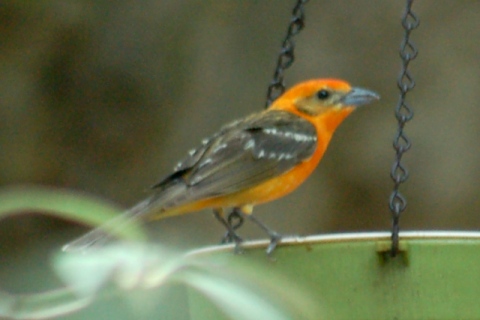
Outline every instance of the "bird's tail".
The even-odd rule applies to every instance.
[[[191,200],[187,191],[187,185],[183,179],[174,178],[170,178],[162,183],[161,188],[157,186],[158,191],[146,199],[140,202],[122,214],[97,228],[89,232],[77,239],[63,246],[62,250],[68,252],[84,252],[92,248],[101,246],[117,235],[121,234],[127,227],[138,223],[142,220],[155,219],[159,219],[178,214],[175,207]]]
[[[114,237],[120,234],[122,230],[133,224],[137,224],[144,218],[143,216],[150,211],[152,200],[153,199],[149,198],[134,206],[117,217],[96,228],[76,239],[66,244],[62,247],[62,251],[69,252],[85,252],[100,246],[106,243]]]

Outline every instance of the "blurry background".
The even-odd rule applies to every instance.
[[[149,187],[159,181],[187,151],[228,121],[262,109],[281,43],[284,37],[295,1],[209,1],[179,0],[110,1],[98,0],[4,1],[0,6],[0,185],[38,184],[84,191],[128,207],[147,195]],[[397,78],[401,64],[398,52],[403,35],[400,19],[403,12],[403,1],[310,1],[306,7],[306,27],[296,39],[296,61],[286,74],[287,86],[313,77],[337,77],[381,93],[380,102],[358,110],[338,130],[323,161],[312,177],[296,193],[270,204],[258,207],[255,212],[266,224],[284,234],[304,235],[333,232],[385,230],[390,228],[388,200],[393,184],[389,176],[394,154],[391,143],[397,129],[393,111],[398,99]],[[411,35],[420,52],[410,67],[418,86],[407,97],[415,112],[415,118],[405,127],[414,147],[403,157],[411,175],[401,189],[409,201],[401,222],[402,229],[480,229],[479,200],[480,182],[480,67],[478,61],[480,50],[480,1],[417,1],[413,7],[422,22]],[[9,280],[19,264],[35,258],[47,264],[48,251],[88,229],[45,216],[25,215],[0,221],[0,286],[11,291],[22,291]],[[156,222],[152,234],[157,241],[180,247],[195,247],[217,243],[225,231],[207,211]],[[255,227],[247,223],[241,233],[249,238],[264,237]],[[45,250],[27,250],[44,244]]]

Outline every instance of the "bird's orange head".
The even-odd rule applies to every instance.
[[[294,86],[288,90],[272,103],[269,110],[283,110],[291,112],[317,123],[320,122],[333,130],[337,127],[339,123],[359,106],[367,104],[375,100],[379,99],[379,95],[372,91],[355,87],[351,87],[349,83],[336,79],[315,79],[302,82]]]

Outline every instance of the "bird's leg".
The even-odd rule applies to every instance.
[[[228,224],[235,230],[236,230],[242,226],[244,222],[244,220],[243,216],[239,214],[237,210],[233,209],[228,216]]]
[[[233,210],[232,211],[228,216],[227,220],[225,220],[222,210],[221,219],[223,220],[220,222],[226,226],[228,231],[226,233],[222,239],[221,243],[230,243],[234,241],[234,237],[238,237],[235,232],[235,235],[231,235],[230,229],[232,229],[235,231],[243,225],[244,221],[244,219],[237,211]],[[226,224],[227,222],[228,226]]]
[[[229,215],[228,221],[224,219],[224,214],[223,209],[214,209],[213,212],[215,217],[218,221],[224,225],[227,230],[227,231],[223,238],[222,239],[222,243],[226,243],[235,242],[235,250],[236,254],[241,252],[240,247],[240,245],[243,240],[242,238],[237,235],[235,231],[243,222],[243,218],[244,217],[240,216],[240,222],[233,226]]]
[[[256,224],[269,235],[270,239],[270,243],[268,247],[267,248],[266,252],[268,256],[272,256],[271,255],[281,241],[282,237],[280,234],[266,226],[266,225],[254,216],[251,212],[251,208],[245,208],[248,210],[243,210],[243,212],[241,208],[235,208],[235,212],[236,210],[240,216],[247,217]]]
[[[236,238],[242,240],[236,233],[235,230],[239,228],[243,224],[244,218],[237,213],[233,211],[228,215],[228,220],[226,220],[223,209],[215,209],[214,212],[215,217],[219,221],[226,227],[227,231],[222,239],[221,243],[229,243],[233,242]],[[238,222],[233,221],[234,219],[238,219]]]
[[[257,219],[254,215],[251,214],[247,216],[250,220],[256,224],[268,234],[270,238],[270,243],[266,251],[267,255],[270,256],[276,248],[279,243],[281,242],[282,236],[283,235],[281,235],[275,231],[267,227],[264,223]]]

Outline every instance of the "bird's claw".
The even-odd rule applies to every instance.
[[[235,233],[233,233],[229,231],[227,231],[221,241],[222,244],[228,244],[233,242],[235,243],[234,252],[236,254],[243,254],[244,252],[243,248],[242,248],[241,244],[243,241],[243,239]]]
[[[243,254],[245,252],[242,246],[241,247],[241,242],[236,242],[235,245],[234,250],[234,254],[239,255],[239,254]]]
[[[273,233],[270,237],[270,243],[267,248],[266,251],[267,256],[272,257],[273,252],[274,252],[277,247],[278,244],[281,243],[282,237],[281,235],[277,233]]]

